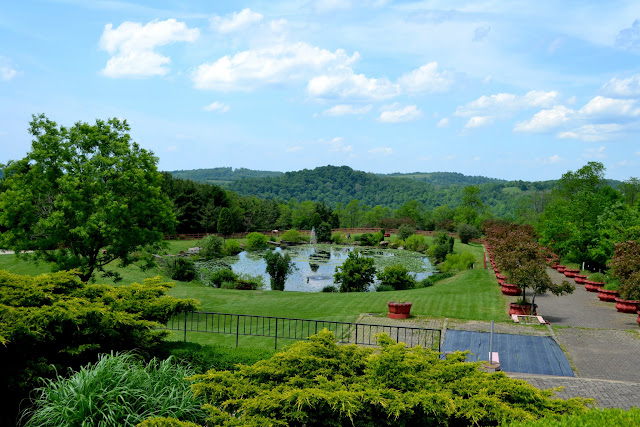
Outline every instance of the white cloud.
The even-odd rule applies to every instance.
[[[184,22],[179,22],[174,19],[163,21],[152,21],[143,26],[141,23],[125,22],[114,29],[111,23],[107,24],[99,42],[100,48],[112,55],[102,72],[106,76],[114,78],[125,77],[145,77],[168,74],[169,70],[167,66],[170,62],[170,58],[159,54],[153,50],[157,47],[180,41],[193,42],[199,37],[199,29],[189,29]]]
[[[370,154],[377,155],[388,156],[393,154],[393,149],[389,147],[379,147],[369,150]]]
[[[329,152],[352,152],[353,150],[353,146],[351,145],[346,145],[344,142],[342,137],[335,137],[330,141],[328,143],[330,146]]]
[[[372,106],[368,105],[358,107],[351,105],[343,104],[339,104],[324,111],[323,114],[327,116],[335,116],[354,115],[358,115],[365,114],[371,110]]]
[[[609,123],[607,124],[592,124],[584,125],[573,130],[559,133],[557,137],[565,139],[578,139],[592,142],[601,141],[613,138],[620,134],[624,130],[621,125],[613,123]]]
[[[596,148],[587,148],[583,154],[582,157],[586,158],[587,159],[602,159],[607,157],[607,155],[603,152],[607,149],[604,145]]]
[[[443,118],[437,123],[437,127],[444,128],[449,126],[449,119],[447,118]]]
[[[543,163],[546,164],[554,164],[564,160],[558,155],[556,154],[554,155],[553,155],[544,159],[543,158]]]
[[[635,100],[630,99],[626,100],[610,98],[602,96],[596,96],[580,109],[580,113],[591,118],[605,118],[634,117],[640,115],[640,108],[637,108]]]
[[[514,131],[518,132],[535,133],[541,133],[551,131],[561,126],[569,121],[574,111],[563,106],[554,106],[554,108],[543,110],[537,113],[529,120],[517,123],[514,128]]]
[[[448,90],[453,83],[453,76],[447,71],[438,72],[438,62],[431,62],[402,76],[398,79],[398,83],[404,92],[409,93],[436,92],[443,92]]]
[[[640,96],[640,73],[625,79],[613,78],[603,86],[603,90],[607,95],[622,97],[636,97]]]
[[[465,125],[464,128],[467,129],[476,128],[484,126],[492,123],[494,119],[490,116],[472,116]]]
[[[304,150],[302,146],[294,146],[289,148],[288,148],[284,151],[289,152],[296,152]]]
[[[555,104],[559,94],[555,91],[531,91],[522,96],[508,93],[501,93],[488,96],[485,95],[463,106],[458,107],[453,115],[464,117],[492,115],[490,116],[500,116],[509,115],[523,109],[538,107],[550,107]]]
[[[203,107],[205,111],[217,111],[223,113],[230,111],[230,107],[226,104],[216,101],[212,103],[204,107]]]
[[[347,67],[343,67],[335,72],[314,77],[309,82],[307,86],[308,93],[312,96],[322,98],[377,99],[385,99],[393,97],[398,94],[398,87],[385,78],[378,79],[374,78],[369,78],[362,74],[355,74],[351,68]]]
[[[211,24],[212,28],[223,34],[244,30],[253,24],[260,22],[263,18],[263,15],[259,13],[251,11],[248,7],[239,12],[235,12],[229,16],[225,17],[216,16],[211,19]]]
[[[9,59],[4,57],[0,56],[0,81],[8,81],[14,78],[18,73],[14,67]]]
[[[418,109],[416,105],[410,105],[403,108],[398,108],[400,107],[396,104],[386,107],[388,111],[383,111],[379,117],[377,121],[384,123],[397,123],[406,122],[418,119],[423,113]]]
[[[331,67],[345,67],[357,60],[360,55],[356,53],[350,57],[342,48],[333,52],[301,42],[292,44],[288,43],[277,44],[269,47],[239,52],[232,56],[225,56],[212,63],[206,63],[199,66],[192,77],[196,88],[201,89],[226,90],[248,90],[261,85],[283,83],[305,79],[324,71]]]
[[[348,9],[351,7],[351,2],[348,0],[316,0],[314,3],[314,7],[317,11],[322,12],[331,12],[329,11]]]

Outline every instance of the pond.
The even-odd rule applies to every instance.
[[[274,250],[288,253],[297,268],[287,279],[285,286],[285,291],[320,292],[326,285],[333,285],[334,275],[336,266],[341,266],[354,247],[318,244],[308,244],[290,247],[284,249],[278,247]],[[433,274],[434,270],[427,257],[419,253],[403,250],[380,249],[374,248],[358,248],[363,254],[374,258],[376,268],[380,271],[389,265],[402,264],[412,273],[417,280],[421,280]],[[235,256],[225,257],[221,261],[231,266],[233,271],[238,274],[246,274],[263,277],[266,289],[270,289],[270,277],[265,271],[267,262],[263,259],[264,251],[248,252],[244,251]],[[208,268],[208,262],[198,263],[199,268]],[[374,284],[369,289],[374,291]]]

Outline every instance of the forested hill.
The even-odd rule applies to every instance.
[[[452,172],[433,172],[429,173],[419,172],[415,172],[411,173],[402,173],[380,174],[378,176],[387,177],[395,177],[408,178],[417,180],[427,182],[437,187],[456,185],[468,186],[469,185],[477,185],[491,183],[506,183],[506,180],[481,176],[468,176],[460,173]]]
[[[227,188],[243,196],[254,196],[287,201],[293,198],[300,200],[322,201],[334,207],[339,202],[345,205],[355,199],[371,207],[378,205],[397,208],[410,200],[420,201],[429,210],[441,205],[457,206],[461,203],[464,186],[472,184],[460,179],[465,175],[457,174],[438,173],[441,178],[436,185],[415,177],[416,173],[413,177],[379,175],[355,170],[348,167],[325,166],[310,170],[305,169],[297,172],[288,172],[276,177],[256,179],[246,179],[234,182]],[[513,215],[520,198],[536,191],[550,189],[554,182],[530,183],[521,181],[513,182],[486,179],[491,181],[479,185],[482,200],[496,216]]]
[[[252,178],[257,178],[272,177],[282,175],[283,172],[254,170],[243,168],[220,167],[216,168],[187,170],[179,170],[170,172],[175,178],[188,179],[198,182],[202,182],[225,186],[225,187],[234,182],[241,179]]]

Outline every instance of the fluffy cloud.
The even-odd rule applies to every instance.
[[[579,139],[584,141],[595,142],[611,139],[619,135],[625,129],[621,125],[613,123],[609,123],[605,124],[590,124],[584,125],[570,131],[562,132],[558,134],[558,138],[569,139]]]
[[[627,97],[636,97],[640,96],[640,73],[625,79],[613,78],[603,86],[603,91],[610,96]]]
[[[550,109],[543,110],[537,113],[529,120],[517,123],[513,130],[517,132],[536,133],[541,133],[550,131],[556,129],[569,121],[574,111],[563,106],[556,106]]]
[[[398,87],[385,78],[379,79],[366,77],[364,74],[356,74],[349,68],[344,68],[335,73],[322,75],[311,78],[307,86],[307,90],[310,95],[314,97],[330,99],[337,98],[345,98],[357,100],[380,99],[387,99],[398,95]]]
[[[398,104],[394,104],[394,105],[386,107],[388,110],[382,112],[378,119],[379,122],[386,123],[397,123],[406,122],[418,119],[423,113],[418,109],[416,105],[412,105],[402,108],[398,108]]]
[[[530,91],[523,96],[507,93],[501,93],[488,96],[482,96],[464,106],[458,107],[453,115],[464,117],[492,115],[490,116],[502,116],[512,114],[523,109],[538,107],[550,107],[556,103],[559,95],[556,91]]]
[[[554,164],[559,162],[563,160],[560,156],[556,154],[546,158],[543,161],[543,163],[548,164]]]
[[[585,151],[582,156],[583,157],[587,159],[600,159],[607,158],[607,155],[603,152],[607,149],[606,148],[605,146],[599,146],[601,147],[597,147],[587,148]]]
[[[112,55],[102,72],[106,76],[114,78],[125,77],[144,77],[167,74],[169,70],[167,66],[170,62],[170,58],[159,54],[153,50],[157,47],[180,41],[193,42],[199,37],[199,29],[189,29],[184,22],[179,22],[174,19],[163,21],[152,21],[143,26],[142,24],[133,22],[125,22],[114,29],[111,23],[106,25],[99,43],[100,48]]]
[[[446,71],[438,72],[438,62],[431,62],[398,78],[398,83],[404,92],[408,93],[437,92],[443,92],[448,90],[453,83],[453,76]]]
[[[637,108],[635,100],[617,99],[600,96],[596,96],[580,109],[580,113],[594,119],[604,119],[628,117],[635,117],[640,115],[640,108]]]
[[[493,117],[489,116],[472,116],[465,125],[464,128],[467,129],[482,127],[492,123],[494,121]]]
[[[389,147],[377,147],[367,151],[373,155],[377,155],[388,156],[393,154],[393,149]]]
[[[351,145],[346,145],[344,142],[342,137],[336,137],[327,143],[331,146],[330,147],[329,151],[334,152],[352,152],[353,150],[353,146]]]
[[[339,104],[324,111],[323,114],[327,116],[335,116],[354,115],[358,115],[365,114],[371,110],[372,106],[368,105],[358,107],[351,105],[343,104]]]
[[[245,90],[254,88],[261,85],[284,83],[308,78],[332,67],[345,67],[357,60],[359,54],[348,56],[344,50],[339,49],[334,52],[312,46],[306,43],[300,42],[292,44],[284,43],[258,49],[243,51],[231,56],[225,56],[212,63],[203,64],[198,67],[192,77],[196,88],[201,89],[226,90]]]
[[[437,123],[437,127],[442,128],[448,127],[449,125],[449,119],[447,118],[443,118]]]
[[[632,50],[636,50],[640,49],[640,23],[637,19],[632,22],[632,27],[621,30],[618,34],[615,41],[616,46],[623,49]]]
[[[7,58],[0,56],[0,81],[9,81],[17,75],[17,70],[15,70],[10,60]]]
[[[217,111],[223,113],[227,112],[231,109],[230,108],[229,106],[224,104],[217,101],[214,102],[204,107],[205,112],[206,111]]]
[[[229,16],[223,18],[223,17],[216,16],[211,19],[211,27],[223,34],[244,30],[253,24],[260,22],[263,18],[263,15],[259,13],[251,11],[248,7],[239,12],[235,12]]]

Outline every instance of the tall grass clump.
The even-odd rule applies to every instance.
[[[187,421],[204,421],[204,413],[201,408],[202,402],[192,394],[189,381],[185,379],[195,373],[188,365],[179,363],[173,357],[160,361],[153,359],[146,364],[140,357],[130,353],[102,354],[97,363],[85,366],[67,378],[59,375],[56,379],[46,380],[44,386],[34,390],[35,396],[30,407],[23,413],[22,421],[28,426],[133,426],[152,416],[172,417]]]

